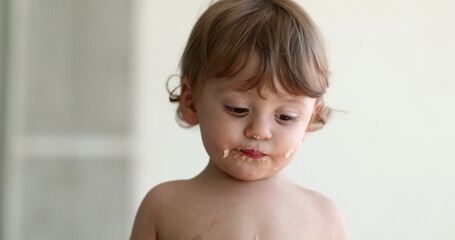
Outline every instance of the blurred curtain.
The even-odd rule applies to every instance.
[[[5,135],[5,111],[6,103],[5,105],[6,95],[6,61],[7,57],[6,52],[6,47],[7,17],[7,0],[0,0],[0,238],[2,238],[4,231],[3,232],[4,202],[4,193],[5,171],[4,145]]]
[[[5,64],[3,57],[7,55],[8,76],[2,79],[1,101],[6,100],[4,119],[6,127],[5,134],[5,161],[2,167],[5,171],[5,209],[3,226],[5,239],[13,240],[44,239],[98,239],[127,239],[131,222],[129,197],[131,162],[128,144],[130,130],[129,83],[130,0],[15,0],[9,2],[8,8],[1,6],[1,12],[9,11],[8,54],[2,54],[1,65]]]

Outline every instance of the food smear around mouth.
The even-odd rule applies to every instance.
[[[225,149],[223,153],[223,158],[224,158],[228,157],[230,150],[229,149]]]
[[[247,160],[247,158],[244,154],[240,153],[235,153],[234,156],[235,159],[238,160],[243,161]]]
[[[290,156],[293,152],[294,151],[292,147],[291,149],[290,149],[286,152],[284,156],[286,157],[284,158],[289,158]]]
[[[254,162],[259,163],[263,165],[269,165],[267,164],[271,161],[269,159],[265,158],[264,159],[265,154],[262,154],[262,156],[258,158],[258,156],[256,156],[253,158],[248,156],[241,151],[240,152],[236,152],[233,156],[236,161],[243,162],[244,166],[246,162]]]
[[[265,155],[265,154],[261,152],[256,150],[251,150],[247,149],[245,150],[241,150],[239,151],[247,157],[254,159],[259,159],[267,155]]]

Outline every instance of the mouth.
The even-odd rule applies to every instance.
[[[259,159],[265,156],[266,156],[266,154],[258,150],[250,149],[240,149],[239,151],[244,155],[249,158],[255,159]]]

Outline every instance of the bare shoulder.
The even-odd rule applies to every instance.
[[[344,219],[339,209],[335,203],[330,199],[324,195],[320,193],[310,190],[304,188],[300,188],[302,196],[309,202],[309,207],[312,207],[311,211],[320,221],[325,233],[326,233],[330,236],[329,239],[338,240],[344,240],[348,239],[348,234],[346,224]]]
[[[185,181],[172,181],[157,185],[148,192],[144,198],[137,212],[134,223],[131,235],[131,240],[138,239],[157,239],[157,231],[160,220],[165,213],[167,208],[171,207],[176,198],[180,188],[185,184]]]

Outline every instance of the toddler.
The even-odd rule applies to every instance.
[[[287,177],[283,170],[294,158],[300,144],[310,132],[322,128],[330,111],[324,104],[322,98],[328,86],[329,71],[324,46],[319,31],[308,15],[295,3],[290,0],[219,0],[212,4],[203,14],[194,26],[181,60],[181,82],[179,94],[171,91],[170,100],[179,103],[178,114],[184,124],[191,126],[199,125],[204,146],[210,158],[206,168],[193,179],[167,182],[154,187],[145,197],[138,211],[130,239],[189,240],[286,240],[347,239],[346,230],[341,216],[333,203],[321,194],[298,186]]]

